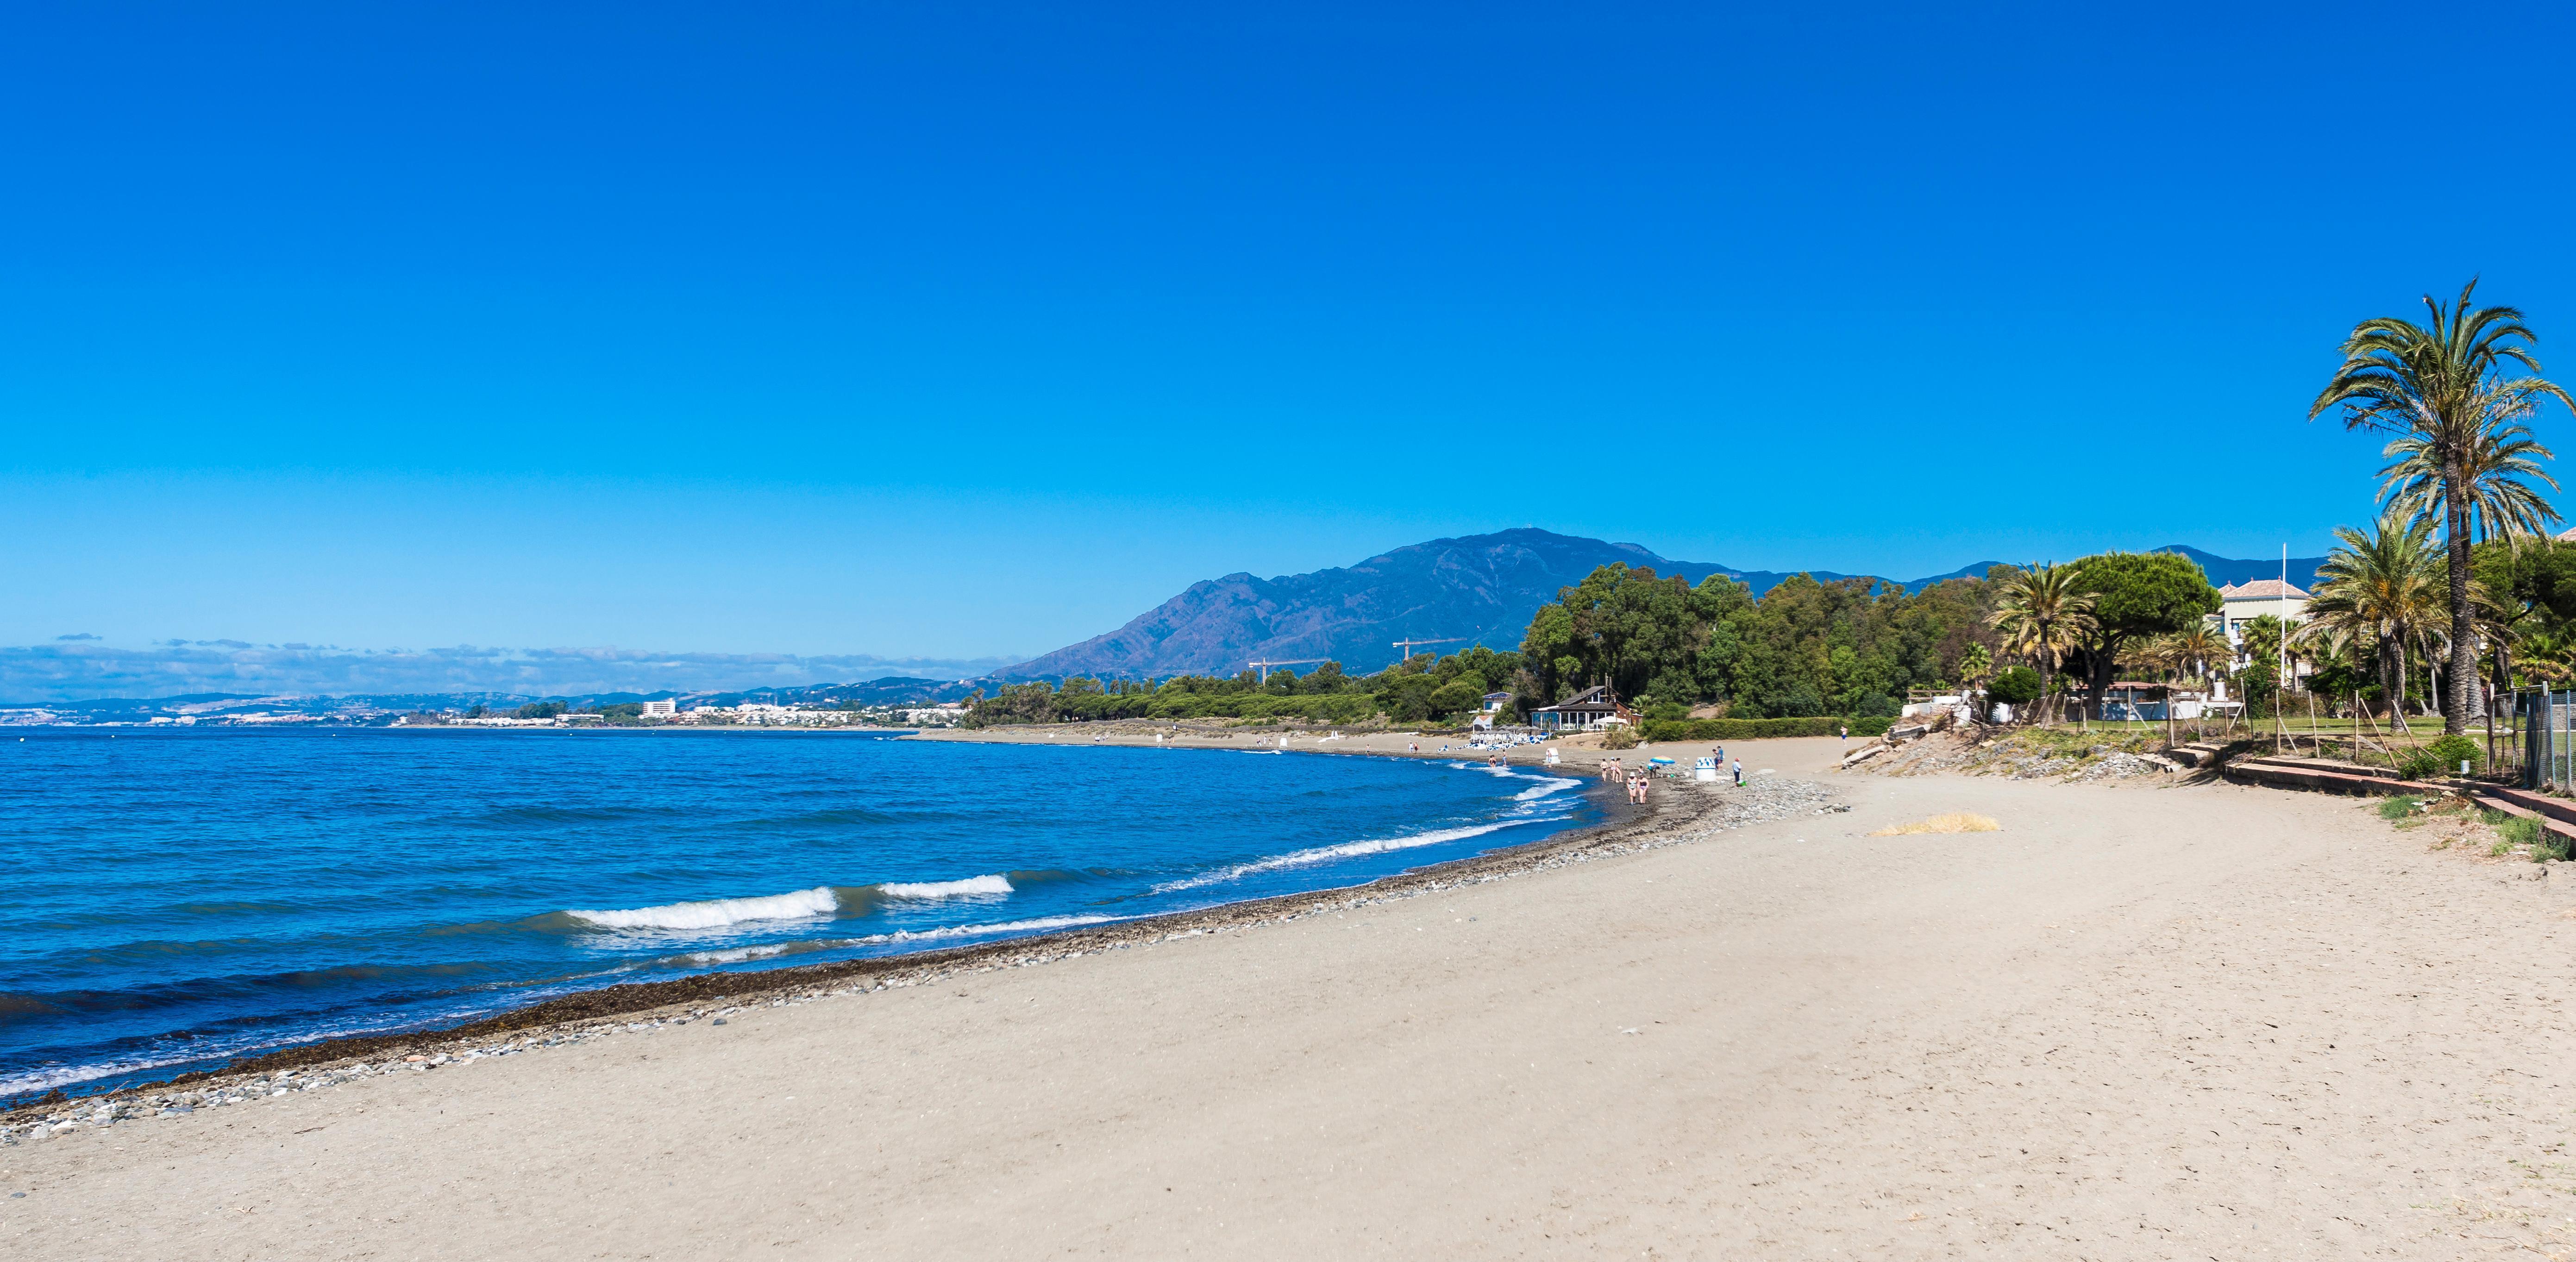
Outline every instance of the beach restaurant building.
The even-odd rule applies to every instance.
[[[2258,617],[2271,616],[2294,628],[2305,620],[2309,592],[2277,579],[2259,579],[2240,584],[2220,587],[2221,609],[2213,617],[2239,651],[2237,666],[2251,665],[2243,651],[2243,625]],[[2296,670],[2301,675],[2309,673],[2304,662]]]
[[[1631,710],[1611,697],[1607,686],[1597,686],[1563,702],[1531,711],[1531,723],[1550,732],[1595,730],[1602,727],[1620,724],[1635,726],[1639,717]]]

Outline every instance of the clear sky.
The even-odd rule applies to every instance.
[[[1968,7],[1259,6],[605,6],[16,4],[0,22],[0,285],[0,646],[78,634],[387,647],[465,644],[965,658],[1034,654],[1112,627],[1199,577],[1308,571],[1425,538],[1529,524],[1742,567],[1929,574],[1965,563],[2185,542],[2233,556],[2324,552],[2330,527],[2367,516],[2377,444],[2302,419],[2349,326],[2483,274],[2482,296],[2526,308],[2550,366],[2576,378],[2576,253],[2570,253],[2570,20],[2554,8]]]

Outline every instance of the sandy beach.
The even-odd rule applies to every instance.
[[[2520,863],[2463,859],[2347,800],[2211,784],[2113,787],[1944,777],[1821,776],[1847,813],[1797,814],[1518,876],[877,992],[797,1000],[547,1051],[400,1074],[0,1147],[0,1238],[13,1256],[60,1258],[1550,1256],[1699,1257],[2439,1257],[2576,1250],[2569,1106],[2551,1060],[2570,1032],[2559,965],[2576,899]],[[1879,827],[1952,809],[1994,815],[2000,833],[1868,838]]]

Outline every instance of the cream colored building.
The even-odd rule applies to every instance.
[[[2293,627],[2304,621],[2309,592],[2277,579],[2256,579],[2240,585],[2224,586],[2218,589],[2222,600],[2221,610],[2213,616],[2219,620],[2221,628],[2240,649],[2239,666],[2249,664],[2242,657],[2242,625],[2258,617],[2274,617]]]

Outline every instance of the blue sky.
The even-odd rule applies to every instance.
[[[2346,328],[2482,273],[2482,295],[2527,309],[2549,363],[2576,377],[2566,19],[2554,11],[2379,9],[1758,9],[1304,6],[1225,16],[1198,7],[928,6],[153,6],[28,4],[0,19],[0,104],[16,124],[0,183],[1,646],[72,634],[412,648],[464,644],[958,658],[1033,654],[1109,628],[1202,576],[1307,571],[1424,538],[1529,524],[1747,568],[1933,573],[1964,563],[2187,542],[2229,555],[2312,554],[2369,510],[2375,444],[2302,419]]]

